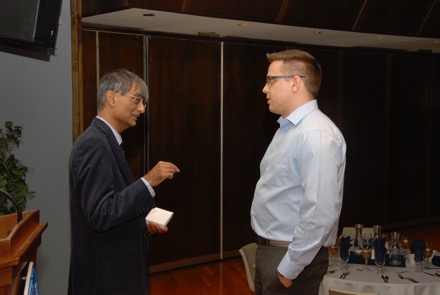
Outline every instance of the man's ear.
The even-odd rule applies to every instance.
[[[291,79],[292,87],[291,85],[292,91],[294,91],[295,92],[299,90],[302,86],[303,82],[301,78],[302,77],[296,76],[295,76]]]
[[[115,91],[109,90],[106,93],[106,103],[107,103],[111,106],[115,106],[116,102],[115,103],[117,93]]]

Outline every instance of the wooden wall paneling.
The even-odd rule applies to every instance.
[[[229,1],[206,1],[188,0],[185,1],[183,13],[187,13],[199,15],[208,15],[220,18],[227,18],[241,20],[246,20],[260,22],[275,22],[279,13],[281,7],[284,1],[282,0],[271,0],[269,4],[266,0],[251,0]]]
[[[430,124],[429,132],[430,140],[430,159],[429,161],[431,174],[430,181],[430,191],[431,195],[429,207],[431,216],[439,216],[440,200],[440,131],[439,133],[440,127],[440,56],[432,56],[431,61],[430,88],[430,106],[429,110]]]
[[[309,0],[296,0],[294,1],[289,1],[284,17],[281,23],[287,25],[315,28],[342,30],[351,31],[363,6],[363,0],[341,0],[331,1]]]
[[[339,54],[340,56],[339,50],[319,48],[302,48],[314,56],[321,66],[322,72],[321,88],[317,98],[319,109],[325,114],[341,129],[343,128],[342,123],[343,123],[341,115],[341,106],[342,102],[340,102],[341,97],[340,92],[340,61]]]
[[[90,120],[94,115],[90,108],[96,108],[96,61],[99,56],[99,72],[123,66],[141,75],[146,71],[150,90],[150,104],[145,117],[150,123],[130,129],[134,132],[133,152],[149,153],[133,164],[138,174],[145,173],[145,162],[149,168],[159,160],[172,161],[183,170],[172,180],[167,180],[156,188],[158,206],[175,212],[167,233],[153,238],[151,244],[153,267],[168,264],[183,266],[220,258],[220,191],[221,101],[220,43],[216,40],[205,41],[165,37],[148,37],[148,48],[143,48],[142,36],[99,32],[99,55],[96,54],[95,33],[83,31],[84,92],[86,117]],[[297,47],[307,51],[317,58],[323,69],[323,81],[318,101],[320,107],[341,129],[348,143],[344,202],[340,225],[350,226],[357,222],[389,224],[438,215],[439,199],[439,144],[440,80],[440,58],[436,55],[413,53],[377,52],[348,49],[309,47]],[[256,182],[259,176],[259,163],[277,127],[276,116],[268,111],[262,90],[267,69],[266,53],[286,49],[285,45],[246,44],[226,42],[224,46],[223,183],[224,251],[233,251],[254,238],[250,225],[250,207]],[[147,69],[143,58],[145,52],[149,54]],[[380,207],[365,206],[366,202]]]
[[[374,32],[384,34],[407,36],[417,36],[418,32],[430,10],[433,0],[390,0],[386,1],[378,0],[370,0],[366,2],[365,8],[354,30],[358,32]]]
[[[141,8],[162,11],[168,11],[170,12],[181,13],[185,4],[189,0],[175,0],[171,1],[155,0],[151,0],[147,1],[143,0],[132,0],[127,3],[130,8]]]
[[[119,68],[126,68],[144,79],[144,51],[143,46],[144,40],[142,35],[109,33],[103,32],[99,32],[99,77],[109,71]],[[145,135],[146,123],[146,114],[139,118],[135,127],[130,128],[123,132],[122,137],[124,142],[125,152],[131,169],[135,178],[139,178],[145,174],[147,165],[145,156],[146,152],[146,139]]]
[[[252,0],[230,1],[204,1],[190,0],[168,1],[155,0],[151,1],[135,0],[129,3],[130,7],[151,9],[156,10],[162,10],[180,13],[232,19],[265,22],[275,22],[283,2],[287,0],[271,0],[269,5],[266,0]],[[202,27],[199,31],[203,31]]]
[[[83,115],[79,116],[82,120],[81,124],[82,128],[81,133],[88,127],[95,116],[97,112],[97,72],[98,70],[96,66],[97,62],[97,48],[96,39],[97,33],[94,31],[82,31],[82,64],[83,70],[82,77],[83,99],[81,111]]]
[[[430,59],[425,56],[397,54],[392,57],[391,81],[390,126],[389,138],[390,142],[390,159],[388,209],[389,222],[394,223],[408,220],[425,218],[429,216],[428,199],[429,175],[428,164],[429,156],[428,152],[429,136],[430,131],[428,123],[429,103]]]
[[[148,79],[150,87],[149,118],[149,162],[151,166],[156,164],[159,160],[170,161],[176,164],[182,171],[171,180],[167,180],[156,188],[156,206],[175,212],[167,234],[157,236],[151,241],[152,263],[157,264],[203,256],[220,258],[220,46],[218,42],[155,37],[148,37]]]
[[[256,183],[260,177],[259,165],[266,149],[270,142],[278,126],[277,120],[279,116],[269,112],[265,95],[262,91],[269,64],[266,57],[266,53],[284,50],[286,47],[228,43],[224,44],[224,60],[223,71],[224,75],[223,88],[223,204],[223,226],[224,250],[229,251],[238,249],[244,245],[257,240],[250,224],[250,210]]]
[[[342,108],[343,126],[342,131],[347,144],[347,159],[345,176],[344,197],[343,206],[340,221],[340,227],[349,226],[359,223],[370,226],[374,224],[385,224],[387,203],[385,192],[387,167],[387,146],[386,142],[387,128],[387,55],[378,53],[367,53],[355,51],[344,52],[341,63],[342,83],[341,93],[342,97]]]
[[[82,2],[82,7],[81,5],[82,10],[81,13],[82,17],[83,17],[105,13],[111,12],[119,10],[126,9],[127,7],[127,1],[115,0],[81,0]]]

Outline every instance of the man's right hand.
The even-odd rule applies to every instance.
[[[172,163],[169,162],[159,161],[144,177],[152,187],[154,187],[158,185],[166,179],[172,179],[174,176],[174,174],[180,172],[180,169]]]

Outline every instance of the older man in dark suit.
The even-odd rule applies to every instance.
[[[145,224],[145,216],[155,206],[154,199],[155,193],[153,188],[166,179],[171,179],[179,170],[174,164],[167,162],[160,162],[150,171],[140,179],[134,180],[121,147],[122,140],[121,133],[128,128],[136,125],[137,119],[145,112],[148,90],[144,81],[136,75],[124,69],[105,74],[100,81],[98,91],[98,115],[87,130],[78,137],[72,149],[69,166],[71,222],[71,262],[69,284],[69,294],[74,295],[143,295],[148,294],[148,239],[150,234],[167,232],[168,228],[152,223]]]

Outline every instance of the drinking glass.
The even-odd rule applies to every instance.
[[[337,256],[339,249],[338,245],[335,244],[335,245],[330,246],[328,249],[330,256],[331,260],[334,262],[337,258]],[[334,266],[334,264],[330,264],[330,267]]]
[[[364,247],[362,250],[362,256],[365,260],[365,265],[368,265],[368,259],[370,259],[372,252],[370,248],[368,248]]]
[[[421,267],[424,263],[424,252],[420,251],[415,251],[414,254],[414,259],[417,266],[417,271],[419,272],[421,271]]]
[[[343,264],[343,268],[344,270],[348,270],[347,265],[348,260],[349,262],[349,249],[346,249],[340,248],[340,258]]]
[[[425,261],[427,264],[428,266],[429,262],[429,258],[432,256],[433,252],[432,245],[430,242],[426,242],[426,247],[424,252],[423,255],[425,259]]]
[[[372,233],[364,233],[363,236],[363,247],[366,248],[370,249],[372,247],[372,243],[373,237]]]
[[[402,247],[405,249],[409,249],[411,245],[411,241],[409,237],[405,235],[403,235],[401,241]]]
[[[401,238],[401,243],[403,250],[403,254],[405,255],[405,259],[407,258],[408,254],[410,254],[411,241],[409,237],[405,235],[402,235]]]
[[[378,267],[378,274],[383,274],[382,267],[384,266],[385,262],[385,252],[375,252],[375,263]]]

